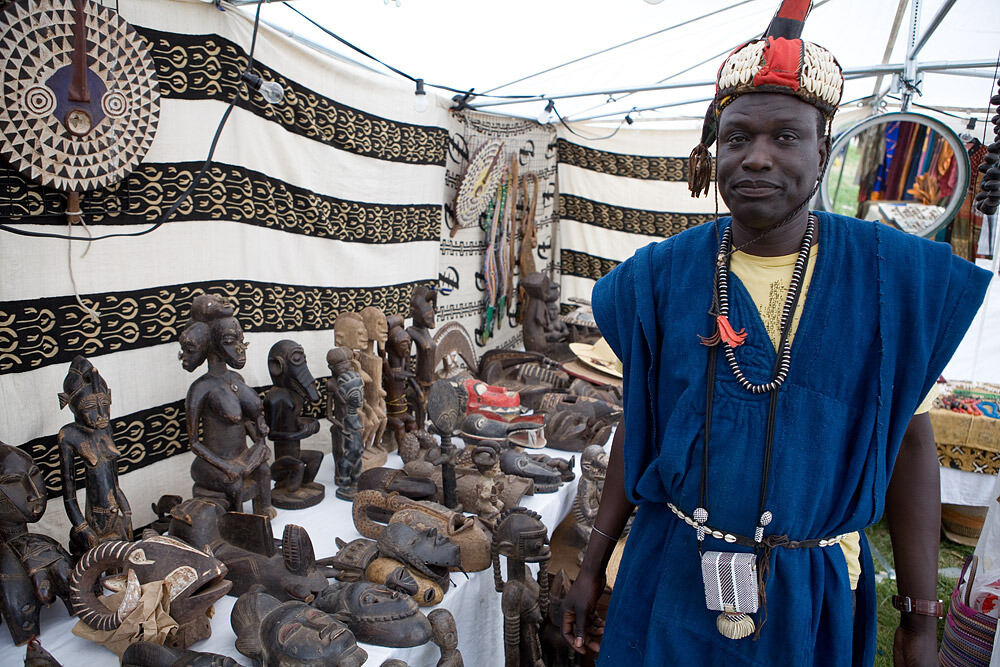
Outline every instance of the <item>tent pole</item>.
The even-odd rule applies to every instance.
[[[907,112],[914,92],[912,87],[918,86],[916,64],[914,54],[920,15],[920,0],[912,0],[907,48],[902,74],[898,78],[901,95],[901,111]]]
[[[558,100],[594,96],[603,96],[630,93],[690,88],[694,87],[715,86],[715,80],[672,83],[658,85],[607,90],[600,90],[547,96],[540,94],[537,98],[491,101],[468,106],[473,109],[536,102],[542,100]],[[996,65],[994,60],[952,61],[932,61],[913,65],[916,71],[957,70],[961,69],[992,68]],[[847,68],[843,70],[845,77],[853,79],[882,74],[891,74],[905,71],[905,64],[893,63],[894,64],[877,65],[853,68]]]
[[[881,63],[883,65],[887,64],[898,36],[898,34],[902,19],[908,0],[899,0],[895,15]],[[877,77],[873,87],[871,106],[876,106],[881,98],[880,92],[882,83],[884,76],[880,74]]]
[[[945,0],[927,28],[916,43],[911,49],[909,55],[912,58],[916,58],[917,55],[926,44],[930,37],[939,26],[954,4],[956,0]]]

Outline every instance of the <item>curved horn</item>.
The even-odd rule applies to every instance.
[[[122,623],[117,611],[108,610],[100,601],[94,591],[95,586],[101,574],[114,567],[119,567],[135,546],[134,543],[122,541],[109,541],[92,548],[83,555],[73,570],[70,580],[70,600],[71,612],[92,628],[105,631],[115,629]]]

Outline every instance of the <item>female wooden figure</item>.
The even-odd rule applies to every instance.
[[[59,394],[60,407],[70,406],[76,421],[61,428],[57,439],[60,455],[65,510],[72,525],[70,536],[70,549],[74,559],[103,541],[132,539],[131,508],[119,485],[117,463],[119,452],[113,441],[109,418],[111,401],[111,394],[107,384],[90,362],[82,356],[76,356],[72,362],[64,382],[64,391]],[[75,470],[77,456],[82,460],[85,476],[86,499],[83,513],[77,501]]]
[[[270,490],[269,450],[264,439],[268,432],[259,395],[231,368],[240,369],[246,364],[246,348],[240,323],[223,309],[208,324],[210,336],[205,351],[209,370],[190,386],[185,403],[188,433],[191,449],[197,456],[191,467],[195,496],[223,497],[229,502],[230,510],[240,511],[245,500],[253,498],[253,512],[273,517],[277,514],[271,505]],[[199,296],[193,309],[196,317],[201,310],[198,305]],[[246,439],[248,434],[254,444],[247,448]],[[198,327],[200,323],[194,321],[190,327]]]

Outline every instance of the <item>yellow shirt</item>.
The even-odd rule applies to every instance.
[[[774,257],[755,256],[739,251],[730,256],[730,271],[739,278],[753,300],[775,349],[778,345],[780,337],[780,319],[795,263],[797,253]],[[860,574],[860,535],[856,532],[848,535],[839,543],[845,555],[852,590],[856,589]],[[803,279],[802,291],[797,304],[789,334],[789,345],[793,340],[806,298],[820,246],[815,244],[811,247],[810,256]],[[915,412],[920,414],[929,410],[938,391],[935,385]]]

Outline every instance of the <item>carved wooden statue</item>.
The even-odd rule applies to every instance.
[[[542,272],[534,272],[521,279],[521,284],[527,296],[525,305],[523,325],[525,351],[549,354],[554,344],[568,339],[568,330],[565,323],[558,318],[559,287]],[[555,304],[555,315],[550,305]]]
[[[406,330],[416,347],[416,380],[422,392],[414,396],[414,410],[418,430],[424,428],[427,411],[427,401],[430,388],[435,379],[436,344],[430,331],[435,327],[435,311],[438,292],[426,286],[415,286],[411,298],[411,316],[414,324]]]
[[[88,549],[107,540],[132,540],[131,508],[119,485],[117,462],[120,453],[114,444],[110,424],[111,392],[101,375],[86,358],[77,355],[72,362],[59,397],[60,407],[70,406],[76,420],[60,429],[57,440],[60,454],[64,504],[72,527],[70,534],[70,550],[75,559]],[[75,471],[77,457],[82,460],[85,473],[86,502],[83,514],[77,501]]]
[[[239,511],[245,500],[252,499],[254,512],[275,517],[270,496],[271,477],[268,464],[269,450],[264,439],[269,431],[264,419],[260,398],[238,373],[227,368],[241,369],[246,364],[246,348],[240,323],[232,316],[232,307],[216,294],[196,297],[192,306],[192,321],[182,338],[186,345],[195,340],[205,340],[204,353],[183,345],[180,356],[187,369],[200,355],[208,360],[208,371],[190,386],[185,403],[187,428],[191,449],[197,457],[191,465],[191,474],[194,481],[193,496],[225,498],[231,509]],[[254,444],[249,447],[245,444],[248,434]],[[207,338],[199,333],[207,325]]]
[[[484,445],[473,448],[471,459],[477,474],[467,473],[457,478],[458,498],[465,511],[477,515],[486,522],[491,523],[496,519],[504,508],[504,503],[500,496],[501,487],[498,478],[501,474],[499,462],[499,446]]]
[[[388,427],[394,437],[398,447],[403,442],[405,434],[416,430],[416,419],[409,412],[406,395],[408,387],[412,387],[419,397],[423,391],[416,382],[415,377],[409,366],[409,356],[411,341],[409,334],[403,328],[393,328],[389,335],[387,346],[388,355],[384,380],[386,391],[386,401],[388,421]]]
[[[375,391],[372,396],[375,401],[380,420],[372,437],[372,444],[377,445],[390,452],[388,447],[383,446],[383,438],[387,425],[387,390],[384,386],[384,376],[388,368],[386,347],[389,331],[387,319],[382,310],[375,306],[367,306],[359,312],[365,326],[368,340],[368,347],[360,353],[361,362],[366,371],[371,375]]]
[[[451,613],[446,609],[434,609],[426,615],[431,625],[434,643],[440,648],[441,656],[435,667],[465,667],[461,652],[458,649],[458,635],[455,620]]]
[[[266,667],[316,666],[361,667],[369,657],[358,645],[354,635],[347,626],[332,615],[298,600],[282,602],[261,590],[242,594],[234,606],[231,616],[231,624],[237,636],[236,645],[237,650]]]
[[[533,480],[535,493],[552,493],[557,491],[562,483],[572,480],[574,476],[573,469],[574,459],[566,460],[548,456],[543,454],[532,455],[512,449],[506,449],[500,455],[501,470],[508,475],[514,475]]]
[[[467,572],[484,570],[490,566],[490,534],[480,520],[448,509],[436,503],[412,500],[397,494],[387,494],[377,491],[370,490],[359,492],[352,507],[352,515],[355,526],[360,534],[376,541],[387,528],[385,524],[402,523],[418,531],[426,531],[432,528],[440,535],[459,548],[461,568]]]
[[[420,606],[436,605],[441,601],[450,584],[450,569],[461,567],[461,550],[434,527],[415,528],[403,523],[390,523],[377,538],[378,556],[366,569],[367,580],[383,584],[401,567],[405,567],[414,583],[414,589],[411,594]]]
[[[540,635],[543,657],[546,665],[559,665],[563,667],[580,667],[583,663],[583,658],[572,649],[562,633],[563,616],[565,611],[565,601],[572,583],[564,569],[559,569],[551,581],[549,611],[541,626]]]
[[[324,454],[316,450],[301,450],[300,440],[318,432],[320,423],[316,419],[302,417],[304,400],[317,401],[319,397],[302,346],[292,340],[282,340],[273,345],[268,356],[268,367],[274,386],[265,393],[264,410],[270,437],[274,444],[275,461],[271,466],[271,475],[276,484],[272,492],[273,506],[288,509],[300,509],[318,504],[325,496],[323,485],[314,481]]]
[[[498,521],[493,537],[491,552],[496,590],[502,593],[501,605],[504,621],[505,667],[545,667],[542,657],[539,636],[539,626],[548,612],[548,586],[547,563],[550,557],[550,550],[547,541],[547,530],[538,514],[520,507],[503,513]],[[528,575],[526,563],[539,563],[539,570],[537,582]],[[499,558],[502,554],[507,560],[507,582],[503,581]]]
[[[427,414],[432,421],[441,439],[440,456],[433,463],[441,466],[443,503],[451,509],[461,509],[457,499],[455,468],[456,452],[452,441],[452,437],[463,414],[462,400],[459,385],[455,381],[445,380],[436,380],[428,391]]]
[[[581,456],[581,463],[582,473],[572,507],[572,511],[576,520],[575,527],[577,533],[585,546],[589,541],[599,506],[608,464],[608,453],[599,445],[590,445],[583,452]],[[578,556],[578,561],[582,561],[583,551]]]
[[[45,535],[28,533],[26,524],[37,522],[44,513],[47,501],[46,491],[41,474],[29,454],[18,448],[0,443],[0,579],[0,612],[16,645],[21,645],[40,633],[39,611],[42,604],[51,604],[58,596],[68,605],[69,581],[71,567],[69,555],[57,541]]]
[[[270,520],[258,515],[230,512],[218,519],[219,538],[211,544],[211,551],[228,567],[233,586],[229,594],[235,597],[247,592],[258,585],[280,600],[310,600],[326,587],[327,570],[317,564],[311,540],[304,527],[293,524],[285,524],[279,548],[274,539]]]
[[[352,350],[344,347],[336,347],[327,352],[327,362],[332,376],[327,382],[327,398],[326,417],[331,423],[332,453],[335,465],[336,496],[344,500],[352,500],[357,491],[357,481],[362,469],[362,458],[364,450],[362,411],[364,406],[364,385],[361,373],[354,367]]]
[[[224,655],[171,648],[146,641],[141,641],[130,645],[121,656],[121,667],[240,667],[236,661]]]
[[[611,434],[612,424],[605,420],[594,418],[578,412],[567,410],[561,410],[547,416],[544,430],[546,438],[547,447],[564,451],[581,452],[593,445],[602,445],[608,441]]]
[[[38,638],[36,637],[29,641],[26,650],[24,662],[24,667],[62,667],[61,663],[49,652],[42,646]]]
[[[178,624],[178,629],[169,636],[168,645],[177,648],[186,648],[195,642],[209,637],[211,633],[209,610],[215,602],[227,593],[233,584],[226,579],[227,567],[209,553],[198,550],[174,538],[147,531],[147,535],[137,542],[106,542],[85,553],[75,566],[70,578],[70,600],[73,614],[93,629],[104,631],[116,629],[140,604],[140,586],[161,580],[169,599],[169,613]],[[109,609],[94,593],[106,573],[127,571],[124,599],[118,609]]]
[[[355,369],[361,373],[364,384],[364,408],[361,414],[363,423],[362,439],[364,447],[362,469],[384,465],[387,457],[385,450],[375,444],[375,437],[384,426],[385,418],[385,405],[381,383],[376,386],[373,373],[381,377],[382,361],[377,356],[368,354],[369,339],[364,320],[359,313],[347,312],[339,315],[334,323],[335,346],[351,349]]]

